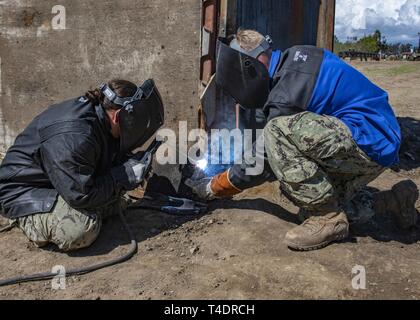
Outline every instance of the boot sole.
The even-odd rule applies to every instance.
[[[285,244],[289,247],[288,248],[294,251],[305,252],[313,251],[322,249],[328,246],[333,243],[342,241],[348,237],[348,234],[340,236],[339,236],[335,239],[328,241],[322,243],[314,246],[300,246],[295,244],[285,240]]]

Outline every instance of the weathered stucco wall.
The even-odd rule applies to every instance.
[[[83,94],[86,90],[112,78],[119,77],[138,82],[150,77],[154,78],[164,99],[166,110],[166,126],[176,127],[179,120],[186,120],[195,127],[197,121],[196,110],[198,102],[197,92],[199,72],[200,28],[200,0],[121,0],[117,1],[105,0],[100,1],[88,0],[5,0],[0,2],[0,57],[1,61],[0,94],[0,152],[12,144],[15,137],[36,115],[51,104]],[[61,30],[54,29],[52,8],[56,5],[63,5],[66,10],[66,29]]]

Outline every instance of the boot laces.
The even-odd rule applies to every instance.
[[[310,218],[304,222],[303,226],[307,227],[310,231],[314,233],[319,231],[320,230],[325,226],[326,222],[326,218],[322,217],[312,217]]]

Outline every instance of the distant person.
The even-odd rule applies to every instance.
[[[0,194],[1,214],[10,220],[12,225],[19,227],[32,242],[41,247],[51,243],[56,244],[62,251],[69,251],[87,247],[92,244],[99,235],[102,219],[124,209],[124,202],[121,196],[123,192],[135,189],[142,181],[150,164],[142,161],[138,154],[127,156],[129,152],[145,144],[155,133],[163,123],[164,114],[162,102],[159,93],[152,80],[148,80],[140,87],[126,80],[113,80],[97,89],[88,92],[84,95],[52,106],[37,116],[17,138],[14,144],[8,151],[0,167]]]
[[[300,208],[299,216],[303,223],[286,233],[285,242],[290,248],[297,250],[315,250],[326,246],[333,242],[345,239],[349,233],[349,218],[356,220],[361,212],[373,214],[373,209],[381,210],[385,208],[396,215],[403,224],[410,225],[416,218],[415,202],[418,197],[418,189],[412,181],[401,182],[390,191],[374,194],[360,194],[359,192],[388,168],[398,163],[401,140],[400,128],[395,115],[388,101],[387,93],[375,85],[360,73],[327,50],[311,46],[296,46],[273,58],[271,48],[265,37],[253,30],[240,30],[230,45],[220,42],[217,64],[216,82],[242,106],[252,109],[262,108],[268,122],[264,129],[265,149],[268,160],[263,174],[259,176],[245,175],[246,165],[236,165],[216,177],[186,181],[197,195],[207,200],[232,196],[274,177],[279,181],[283,194]]]

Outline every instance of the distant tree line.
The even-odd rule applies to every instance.
[[[345,42],[341,42],[335,35],[334,51],[337,53],[345,51],[357,51],[371,53],[381,53],[387,55],[398,55],[405,52],[409,52],[413,49],[413,45],[408,43],[405,44],[401,43],[389,44],[386,39],[378,29],[373,34],[365,36],[359,39],[355,38],[350,39]]]

